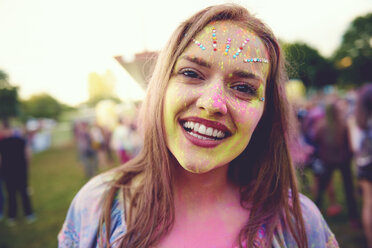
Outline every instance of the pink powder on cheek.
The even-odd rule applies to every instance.
[[[230,101],[229,101],[232,111],[237,112],[241,113],[239,114],[245,113],[245,112],[247,108],[247,102],[237,99],[230,99]]]
[[[259,116],[261,113],[261,108],[255,107],[250,107],[246,109],[245,113],[240,114],[236,120],[236,122],[244,123],[248,122],[248,121],[252,123],[257,122],[258,122],[259,118]]]
[[[241,123],[254,122],[254,120],[258,118],[262,110],[261,111],[262,106],[259,103],[257,99],[251,101],[254,101],[249,103],[248,102],[237,100],[231,102],[231,110],[234,117],[234,121],[238,123]]]

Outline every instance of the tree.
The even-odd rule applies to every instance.
[[[10,85],[8,81],[8,76],[4,71],[0,70],[0,88],[3,88],[10,87]]]
[[[288,74],[290,79],[299,79],[304,82],[307,87],[314,87],[318,88],[325,85],[334,84],[336,81],[337,73],[331,62],[319,54],[317,50],[311,47],[304,43],[298,42],[294,43],[286,43],[282,44],[283,49],[288,63],[287,68]]]
[[[4,121],[11,117],[17,116],[19,112],[19,111],[18,88],[16,87],[11,86],[8,81],[8,76],[4,71],[0,70],[0,118]]]
[[[372,13],[366,14],[368,15],[358,17],[354,19],[342,37],[342,42],[340,46],[333,55],[333,61],[339,70],[340,74],[339,81],[342,83],[348,83],[359,84],[359,85],[372,80]]]
[[[47,118],[58,119],[58,118],[62,111],[62,106],[56,99],[49,95],[45,93],[31,96],[29,99],[22,102],[22,106],[24,114],[28,117],[41,118]]]

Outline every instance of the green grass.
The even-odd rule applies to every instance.
[[[57,247],[57,235],[61,227],[67,212],[68,206],[76,193],[86,181],[84,177],[82,168],[77,160],[77,156],[75,147],[71,145],[63,145],[35,155],[33,157],[30,166],[30,184],[32,191],[31,197],[34,209],[37,216],[37,221],[31,224],[24,223],[23,212],[19,208],[17,223],[16,227],[8,227],[4,221],[0,222],[0,248],[41,248]],[[331,229],[335,234],[338,241],[341,247],[354,248],[362,248],[366,247],[362,232],[361,230],[354,230],[349,227],[346,214],[346,207],[345,200],[343,196],[342,184],[339,173],[335,174],[334,181],[337,193],[337,198],[341,205],[345,207],[341,215],[330,218],[324,215]],[[311,174],[307,173],[308,178],[311,179]]]
[[[53,130],[51,134],[52,144],[53,147],[58,147],[70,144],[73,137],[72,126],[70,122],[59,122]]]
[[[0,248],[21,248],[26,247],[30,248],[51,247],[57,247],[57,235],[61,227],[67,212],[68,207],[74,196],[86,181],[84,177],[82,168],[77,159],[76,149],[72,145],[69,145],[57,148],[53,148],[47,151],[34,155],[30,167],[30,180],[31,198],[34,210],[37,217],[37,221],[31,224],[25,223],[22,209],[18,206],[18,215],[16,227],[8,227],[4,221],[0,222]]]
[[[338,203],[342,206],[343,210],[339,215],[330,217],[326,215],[326,211],[328,204],[326,193],[324,193],[323,198],[324,200],[322,209],[320,209],[324,217],[330,228],[335,235],[338,242],[341,248],[367,248],[366,242],[363,233],[362,229],[354,229],[349,225],[347,213],[347,206],[345,196],[343,192],[343,184],[341,174],[340,172],[336,170],[332,178],[336,193],[336,199]],[[361,197],[358,192],[357,185],[356,177],[354,176],[355,196],[358,204],[359,216],[361,212]],[[310,199],[315,200],[308,190],[302,184],[302,192],[310,198]],[[311,171],[306,171],[305,174],[308,182],[312,182],[313,177]]]

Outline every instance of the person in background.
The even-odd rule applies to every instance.
[[[106,155],[108,165],[113,165],[115,161],[113,152],[111,147],[110,144],[112,137],[112,131],[107,127],[103,126],[102,129],[104,140],[103,145],[104,143],[104,151]]]
[[[368,248],[372,248],[372,83],[364,85],[359,89],[355,112],[355,118],[350,119],[349,124],[352,147],[354,152],[355,164],[357,168],[357,176],[362,193],[362,222],[368,245]]]
[[[269,28],[240,5],[224,4],[208,7],[198,12],[178,26],[159,56],[147,90],[147,95],[142,107],[141,121],[144,140],[142,149],[136,157],[120,167],[95,177],[82,188],[72,202],[59,235],[59,247],[124,247],[128,248],[149,247],[287,247],[338,247],[337,241],[314,203],[298,192],[296,177],[289,153],[288,143],[294,118],[285,95],[284,84],[287,80],[284,68],[284,61],[278,41]]]
[[[30,157],[30,151],[28,148],[27,143],[25,138],[19,135],[15,135],[9,124],[5,121],[2,132],[4,137],[0,141],[0,155],[1,161],[0,161],[3,173],[7,193],[8,213],[8,223],[10,226],[14,226],[16,222],[17,206],[17,202],[16,195],[20,194],[22,201],[24,213],[28,223],[33,223],[36,219],[32,209],[30,197],[28,190],[28,168]]]
[[[331,96],[326,100],[325,109],[325,115],[321,120],[315,123],[313,141],[316,147],[316,155],[319,160],[318,162],[321,163],[323,170],[319,175],[318,188],[315,202],[320,209],[322,205],[323,193],[332,181],[333,172],[338,169],[342,175],[344,189],[344,193],[346,197],[346,201],[348,208],[349,219],[351,226],[357,228],[359,224],[359,222],[356,199],[355,199],[351,168],[352,152],[350,144],[348,128],[347,127],[347,123],[339,106],[340,99],[335,96]],[[335,204],[335,195],[330,194],[331,203]]]
[[[81,121],[76,124],[75,137],[77,143],[77,147],[79,152],[79,157],[81,162],[83,166],[84,172],[86,178],[89,179],[95,175],[97,175],[96,174],[98,170],[98,162],[97,153],[95,149],[93,148],[90,128],[89,123],[86,121]]]
[[[131,143],[130,156],[132,158],[136,156],[140,151],[143,145],[143,141],[141,136],[138,130],[138,128],[137,124],[135,120],[134,119],[130,125],[129,139]]]
[[[110,147],[114,150],[115,150],[120,160],[120,163],[123,164],[130,160],[131,158],[129,151],[129,150],[132,145],[130,142],[130,128],[127,121],[125,121],[125,117],[120,117],[111,137],[110,143]]]
[[[5,202],[3,190],[3,175],[1,163],[1,156],[0,158],[0,221],[3,220],[4,216],[4,204]],[[0,130],[0,140],[2,139],[4,134],[3,135],[2,130]]]
[[[3,178],[1,164],[0,162],[0,221],[3,220],[4,216],[4,202],[3,185]]]
[[[108,164],[107,154],[106,152],[105,143],[105,139],[103,129],[98,123],[97,121],[94,121],[90,127],[90,130],[91,144],[97,155],[98,159],[98,166],[103,169],[107,168]]]
[[[316,94],[313,98],[309,99],[307,113],[304,118],[302,124],[302,131],[304,135],[304,139],[306,143],[313,147],[313,152],[307,166],[312,170],[313,174],[313,181],[311,185],[311,192],[313,197],[315,198],[318,196],[320,180],[322,179],[327,171],[326,164],[319,158],[318,151],[318,142],[315,141],[316,135],[315,131],[318,131],[319,126],[323,125],[325,118],[325,100],[331,96],[327,95],[324,95],[321,90],[320,94]],[[329,216],[336,216],[342,212],[342,207],[337,201],[334,187],[332,177],[332,175],[325,190],[328,203],[328,207],[326,213]]]

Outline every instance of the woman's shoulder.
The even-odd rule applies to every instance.
[[[334,235],[331,231],[328,226],[316,205],[307,197],[301,194],[300,195],[300,205],[306,233],[308,241],[308,247],[338,248],[339,247]],[[273,243],[273,248],[292,247],[298,247],[294,238],[291,233],[287,227],[285,220],[281,219],[280,224],[277,228],[274,236]]]
[[[94,177],[87,182],[79,191],[76,195],[74,200],[74,202],[75,200],[77,205],[82,206],[86,205],[91,206],[90,202],[92,201],[97,202],[97,199],[99,199],[103,197],[103,195],[113,184],[118,175],[115,170],[110,170],[110,171],[100,174]]]
[[[88,181],[79,191],[74,198],[70,206],[63,226],[58,236],[59,243],[59,247],[94,247],[96,243],[96,238],[105,194],[112,185],[118,175],[115,171],[111,171],[104,173],[97,176]],[[124,231],[124,225],[125,227],[122,201],[120,198],[120,193],[113,203],[112,212],[112,226],[113,228],[111,234],[119,233],[116,229]]]
[[[334,234],[333,234],[328,225],[324,219],[317,206],[309,198],[304,195],[300,194],[300,203],[306,231],[308,240],[309,247],[316,246],[320,244],[325,244],[321,247],[339,247]]]

